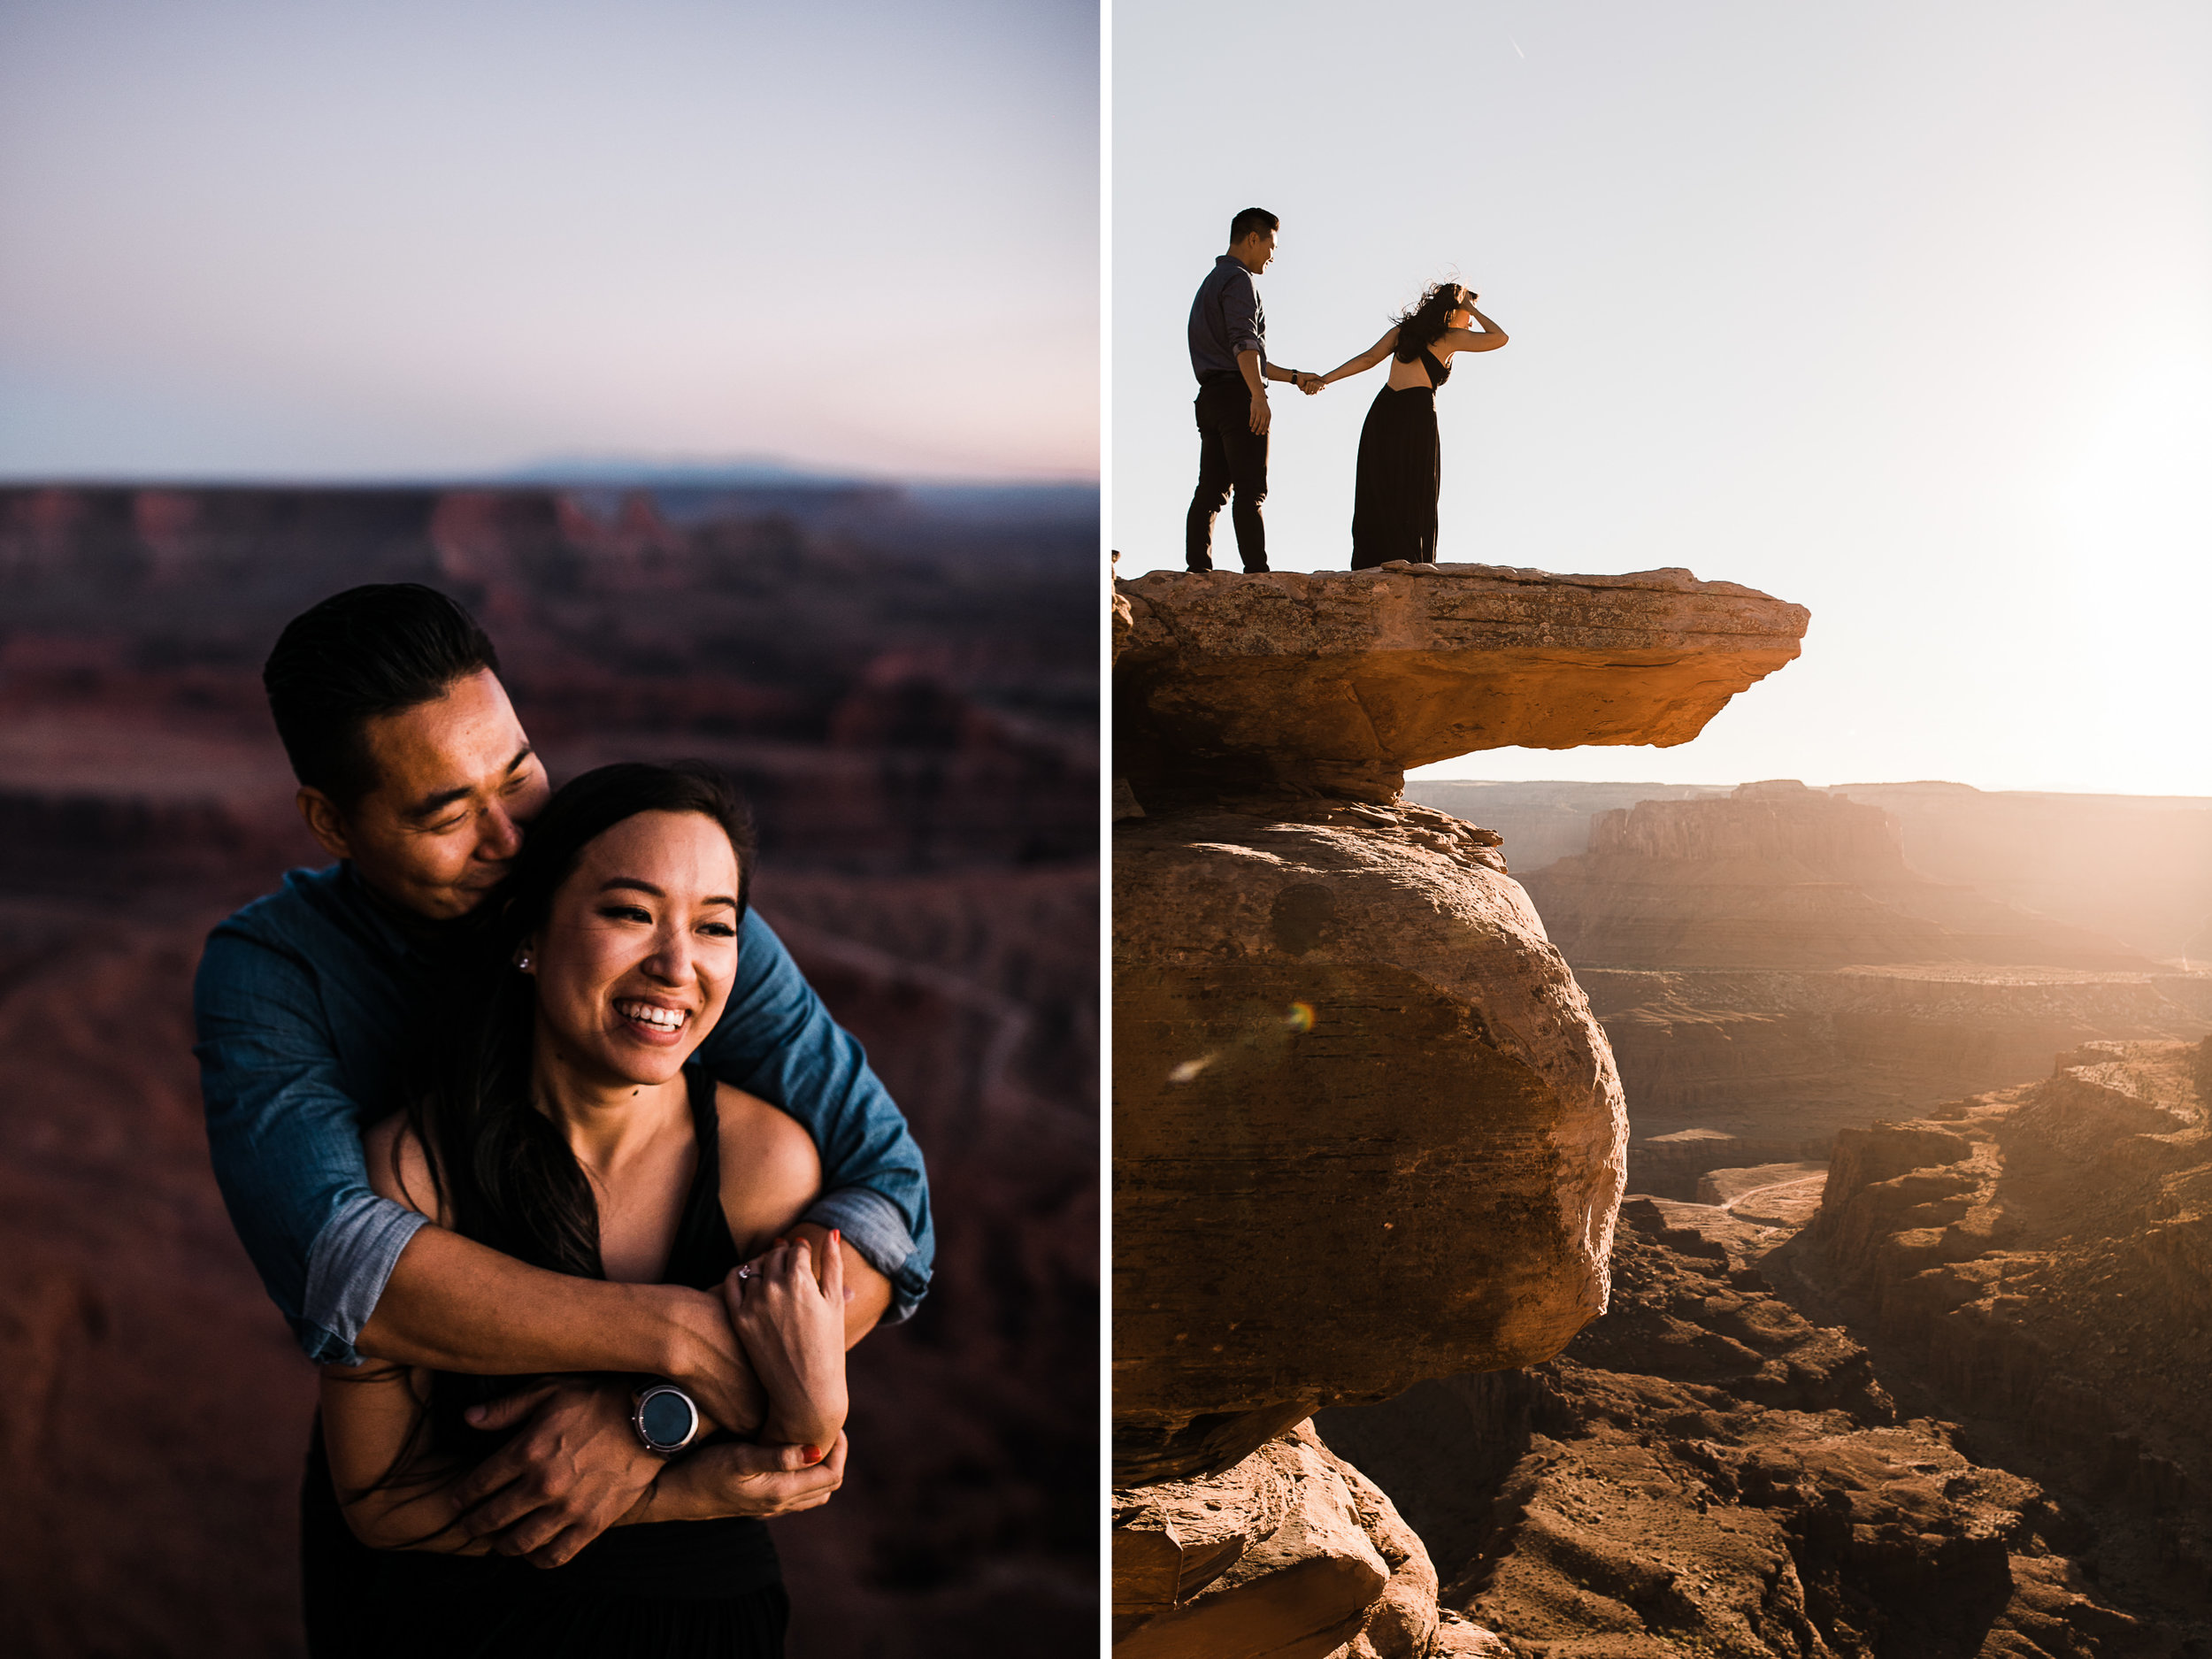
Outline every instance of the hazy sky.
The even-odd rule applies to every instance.
[[[1440,557],[1587,572],[1680,565],[1809,605],[1806,652],[1681,748],[1491,752],[1431,769],[1432,775],[1667,780],[1951,779],[1981,786],[2212,794],[2212,7],[2186,3],[1533,4],[1210,6],[1118,0],[1114,22],[1112,527],[1125,574],[1176,567],[1197,453],[1184,328],[1192,295],[1243,205],[1282,215],[1279,258],[1262,282],[1275,360],[1325,370],[1370,345],[1425,282],[1456,273],[1513,339],[1500,353],[1463,359],[1439,398],[1444,459]],[[1277,392],[1269,534],[1279,568],[1345,567],[1357,433],[1382,370],[1319,395]],[[1217,564],[1237,567],[1226,514],[1217,529]]]
[[[806,6],[731,0],[0,0],[0,474],[349,477],[497,470],[549,457],[779,456],[818,465],[933,476],[1091,476],[1098,450],[1098,9],[1085,0],[877,0]]]

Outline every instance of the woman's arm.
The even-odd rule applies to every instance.
[[[362,1543],[380,1549],[411,1548],[472,1555],[489,1552],[489,1541],[470,1536],[456,1525],[467,1506],[454,1489],[465,1469],[452,1458],[439,1458],[428,1453],[427,1373],[373,1361],[354,1368],[333,1365],[322,1368],[320,1403],[324,1440],[336,1496],[349,1527]]]
[[[764,1442],[826,1448],[841,1428],[847,1411],[842,1353],[871,1328],[890,1303],[890,1283],[834,1232],[801,1222],[818,1190],[823,1168],[811,1138],[793,1118],[757,1097],[724,1085],[717,1090],[722,1211],[749,1276],[726,1283],[731,1322],[768,1397],[759,1437]],[[804,1271],[803,1287],[793,1275]]]
[[[725,1282],[733,1322],[768,1396],[770,1407],[759,1437],[765,1442],[826,1449],[842,1428],[849,1409],[845,1374],[846,1325],[842,1242],[833,1232],[818,1278],[815,1250],[803,1237],[776,1247]]]
[[[1467,309],[1474,319],[1482,325],[1483,332],[1461,329],[1448,329],[1439,342],[1453,351],[1482,351],[1502,348],[1509,337],[1493,321],[1471,304]]]
[[[1398,329],[1394,326],[1368,350],[1356,356],[1319,378],[1324,385],[1363,373],[1380,363],[1392,353],[1396,344]]]

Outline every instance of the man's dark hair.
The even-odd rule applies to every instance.
[[[364,737],[368,720],[437,700],[457,681],[481,671],[498,672],[498,658],[490,640],[466,611],[444,594],[419,584],[403,583],[360,586],[326,599],[295,618],[283,629],[263,669],[263,681],[275,724],[299,783],[320,790],[342,810],[350,810],[378,782]]]
[[[1273,232],[1279,228],[1279,219],[1274,214],[1260,208],[1248,208],[1235,214],[1230,227],[1230,246],[1233,248],[1248,235]]]

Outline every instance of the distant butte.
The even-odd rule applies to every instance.
[[[1259,792],[1319,793],[1386,803],[1397,795],[1406,769],[1490,748],[1686,743],[1733,696],[1798,657],[1810,612],[1750,588],[1668,569],[1617,575],[1559,575],[1514,567],[1446,564],[1356,572],[1156,573],[1116,584],[1128,618],[1116,628],[1117,765],[1140,802],[1242,786]]]

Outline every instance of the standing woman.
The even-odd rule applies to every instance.
[[[1446,383],[1456,352],[1493,350],[1507,344],[1508,335],[1475,307],[1476,295],[1456,282],[1433,285],[1373,347],[1322,377],[1323,385],[1367,371],[1387,357],[1393,358],[1387,383],[1379,393],[1363,424],[1357,457],[1351,568],[1367,570],[1394,560],[1435,563],[1440,481],[1440,449],[1434,403],[1435,388]]]

